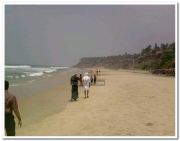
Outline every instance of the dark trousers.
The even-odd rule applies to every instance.
[[[15,136],[15,122],[14,117],[12,113],[5,113],[5,127],[7,136]]]
[[[72,91],[71,89],[72,95],[72,97],[71,98],[75,100],[78,98],[78,86],[76,85],[72,85]]]

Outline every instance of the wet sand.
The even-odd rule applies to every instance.
[[[105,86],[92,86],[90,89],[90,96],[88,99],[84,99],[83,88],[79,86],[79,99],[75,102],[70,102],[71,88],[69,84],[69,77],[63,85],[52,87],[40,93],[29,96],[29,98],[19,100],[19,106],[23,121],[23,125],[21,128],[17,127],[17,136],[91,136],[167,136],[175,136],[175,78],[173,77],[157,76],[144,72],[120,70],[114,70],[102,69],[100,74],[97,78],[105,81]],[[54,79],[60,79],[61,77],[57,74],[51,81]],[[68,76],[64,75],[64,78]]]

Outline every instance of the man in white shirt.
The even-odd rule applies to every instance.
[[[84,74],[84,75],[82,79],[84,90],[85,98],[88,98],[89,96],[88,97],[90,84],[91,80],[90,77],[89,77],[87,72],[85,73]]]

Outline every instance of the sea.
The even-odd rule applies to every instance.
[[[58,66],[44,66],[22,65],[5,65],[5,80],[8,80],[10,82],[10,86],[14,87],[26,85],[29,83],[31,83],[39,79],[40,78],[45,77],[49,77],[56,73],[60,71],[64,71],[64,70],[68,69],[68,67]]]
[[[35,124],[50,115],[52,115],[64,109],[67,104],[69,103],[69,99],[71,98],[71,89],[70,89],[66,91],[60,91],[63,90],[65,86],[66,87],[70,86],[70,78],[74,71],[71,67],[57,66],[42,66],[22,65],[5,65],[5,79],[9,81],[10,85],[9,90],[9,92],[16,96],[18,103],[19,109],[22,115],[24,125],[26,126],[30,125]],[[58,99],[59,100],[55,101],[59,103],[53,103],[55,102],[51,100],[51,96],[53,97],[58,95]],[[59,88],[59,91],[57,91],[57,88]]]

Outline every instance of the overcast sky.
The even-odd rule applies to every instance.
[[[115,55],[127,53],[139,53],[144,48],[151,44],[151,45],[165,43],[170,43],[175,41],[175,6],[173,5],[130,5],[5,5],[5,64],[19,64],[42,65],[47,65],[70,66],[76,64],[81,57],[102,56]]]

